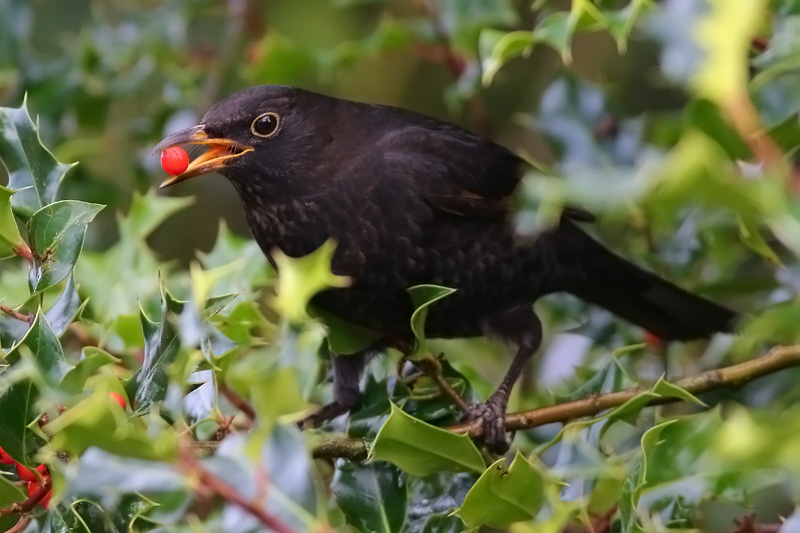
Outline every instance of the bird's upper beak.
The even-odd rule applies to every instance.
[[[153,153],[161,152],[170,147],[182,144],[201,144],[208,145],[209,149],[191,162],[185,171],[178,175],[169,177],[161,183],[160,188],[164,188],[193,177],[223,168],[229,160],[240,156],[247,152],[252,151],[253,147],[245,145],[235,141],[224,138],[211,138],[204,129],[204,125],[200,124],[174,133],[165,138],[154,147]]]

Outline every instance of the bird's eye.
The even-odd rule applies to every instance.
[[[270,137],[277,132],[280,124],[280,118],[275,112],[268,112],[261,115],[254,120],[251,126],[251,129],[254,134],[261,137]]]

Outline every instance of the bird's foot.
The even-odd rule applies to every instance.
[[[335,400],[322,406],[313,413],[297,423],[298,428],[302,430],[312,428],[318,427],[326,422],[335,418],[345,413],[350,410],[350,406],[345,405],[341,402]]]
[[[500,454],[504,454],[509,449],[511,440],[506,432],[505,423],[505,405],[498,401],[494,401],[490,398],[487,402],[480,404],[473,404],[469,406],[462,417],[462,422],[475,421],[480,421],[482,428],[482,440],[488,449],[493,452]]]

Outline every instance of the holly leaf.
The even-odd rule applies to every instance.
[[[379,431],[370,448],[369,455],[371,460],[386,460],[412,475],[423,476],[443,471],[464,471],[483,472],[486,467],[481,453],[467,435],[459,435],[426,423],[407,414],[392,403],[390,415]]]
[[[54,202],[61,182],[65,174],[74,164],[61,164],[42,143],[38,133],[38,128],[29,115],[24,100],[20,108],[0,108],[0,157],[9,175],[8,187],[16,191],[11,202],[17,215],[24,219],[28,219],[39,209]]]
[[[11,209],[11,198],[15,191],[13,191],[5,187],[0,186],[0,259],[14,255],[14,249],[23,244],[23,241],[18,228]]]
[[[487,525],[496,529],[504,529],[512,523],[531,519],[536,516],[544,500],[543,486],[545,482],[540,471],[517,450],[510,467],[506,468],[507,458],[500,458],[486,470],[468,492],[462,504],[455,512],[469,528]]]
[[[359,531],[369,531],[378,533],[391,533],[404,531],[408,494],[404,472],[392,465],[385,463],[362,464],[350,462],[345,462],[338,468],[332,486],[336,501],[345,514],[347,521]]]
[[[34,258],[34,265],[30,272],[29,283],[34,294],[58,283],[67,277],[75,266],[82,247],[87,226],[104,206],[71,200],[66,200],[47,205],[32,215],[27,224],[28,235]]]
[[[170,310],[177,302],[173,300],[168,292],[162,295],[161,316],[159,321],[154,321],[147,317],[143,309],[140,309],[140,319],[145,341],[143,365],[129,381],[127,386],[128,396],[134,399],[134,404],[137,412],[147,412],[154,403],[161,401],[165,398],[169,380],[166,367],[175,360],[179,352],[180,342],[175,328],[169,319]]]
[[[428,353],[424,329],[430,306],[436,302],[456,291],[455,289],[433,285],[419,285],[409,288],[408,290],[415,308],[410,320],[411,328],[416,340],[416,345],[414,351],[414,355],[424,355]]]
[[[312,297],[319,292],[330,287],[345,287],[349,285],[349,281],[347,277],[335,275],[331,271],[331,263],[335,249],[335,243],[329,239],[320,248],[305,257],[293,258],[279,252],[273,255],[279,274],[275,305],[284,317],[294,324],[301,323],[309,318],[306,309]]]

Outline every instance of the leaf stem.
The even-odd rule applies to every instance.
[[[12,248],[13,253],[25,259],[30,263],[33,264],[34,260],[32,251],[28,244],[23,242]]]
[[[27,323],[30,325],[32,325],[35,319],[34,315],[30,314],[25,314],[4,305],[0,305],[0,312],[1,312],[11,317]]]

